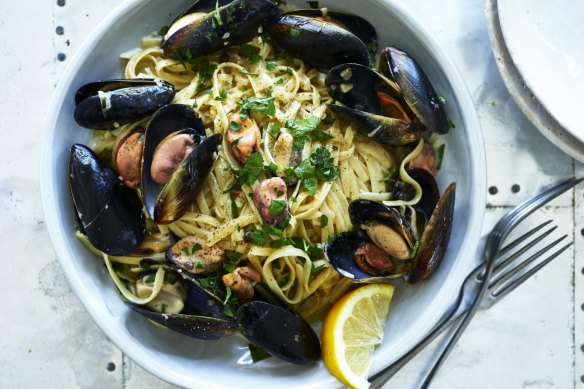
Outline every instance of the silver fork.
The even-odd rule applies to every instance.
[[[584,179],[572,179],[553,187],[529,199],[508,212],[497,224],[488,236],[484,252],[485,261],[466,277],[456,302],[447,317],[439,324],[422,340],[400,359],[378,373],[370,377],[371,389],[379,388],[416,355],[454,323],[461,320],[446,346],[435,361],[423,382],[421,388],[427,388],[429,384],[467,326],[476,310],[488,308],[505,296],[568,248],[572,242],[564,246],[528,271],[521,273],[526,267],[562,241],[566,236],[561,237],[529,257],[509,271],[509,264],[526,252],[554,231],[556,227],[549,229],[510,255],[505,255],[552,221],[541,224],[501,249],[504,240],[513,229],[530,214],[550,201],[573,187]]]

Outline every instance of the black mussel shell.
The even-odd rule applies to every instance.
[[[358,25],[367,31],[361,36],[370,35],[372,41],[376,41],[376,35],[372,26],[361,18],[353,15],[344,15],[346,23],[320,19],[321,12],[314,10],[305,10],[301,11],[293,11],[282,15],[278,21],[270,27],[270,34],[273,40],[292,55],[301,59],[310,66],[325,71],[344,63],[358,63],[366,66],[369,65],[369,50],[366,44],[354,33],[340,25],[349,24],[348,20],[353,17],[354,21],[348,28]],[[336,13],[329,13],[333,20]]]
[[[351,202],[349,206],[349,214],[351,221],[354,226],[358,226],[373,221],[385,224],[391,227],[396,231],[399,231],[411,249],[415,244],[416,238],[414,233],[408,220],[394,208],[390,207],[378,202],[364,199],[359,199]]]
[[[321,354],[320,342],[312,327],[299,315],[285,308],[260,301],[251,301],[240,306],[237,311],[236,318],[240,331],[249,341],[263,349],[267,352],[287,362],[303,365],[319,361]]]
[[[92,129],[111,130],[120,125],[145,118],[153,113],[159,108],[169,103],[173,100],[175,93],[174,87],[168,82],[158,79],[119,79],[89,83],[83,86],[78,90],[75,96],[76,107],[74,113],[75,120],[81,126]]]
[[[233,320],[202,316],[183,314],[168,314],[151,311],[141,306],[125,301],[125,304],[143,316],[167,328],[172,330],[194,338],[206,340],[215,340],[232,335],[237,332],[237,323]]]
[[[414,142],[420,139],[421,135],[421,128],[414,123],[409,123],[402,120],[373,114],[340,105],[328,104],[328,108],[339,118],[351,124],[354,129],[380,143],[389,146],[403,146]]]
[[[434,177],[428,170],[419,168],[407,169],[408,175],[420,185],[422,189],[422,195],[418,203],[413,207],[424,216],[426,224],[428,222],[440,198],[440,195],[438,187]]]
[[[161,46],[166,56],[178,59],[193,58],[209,54],[227,47],[248,42],[259,33],[259,29],[271,24],[280,13],[279,7],[267,0],[237,0],[233,1],[222,1],[213,6],[210,11],[210,1],[197,2],[180,16],[184,18],[188,14],[202,11],[203,15],[190,23],[174,32],[163,41]]]
[[[136,192],[126,187],[118,177],[116,172],[100,160],[92,150],[82,144],[76,144],[71,147],[71,153],[69,163],[69,179],[70,189],[76,210],[81,224],[82,232],[86,234],[91,244],[108,255],[119,256],[129,254],[141,244],[145,234],[145,218],[142,212],[142,204]]]
[[[439,134],[446,134],[449,130],[448,120],[444,107],[430,81],[422,69],[413,58],[406,53],[394,47],[387,47],[382,52],[379,67],[380,72],[395,82],[399,88],[397,97],[402,99],[404,103],[402,106],[412,112],[415,117],[429,130]]]
[[[263,301],[267,303],[281,307],[286,309],[291,310],[290,306],[278,295],[273,292],[270,288],[263,284],[259,283],[259,284],[254,285],[254,300],[259,301]]]
[[[192,203],[200,190],[216,158],[223,138],[218,134],[205,138],[204,126],[196,112],[186,105],[172,104],[159,109],[151,118],[146,130],[141,179],[143,202],[148,213],[157,224],[168,224],[180,218],[186,211]],[[153,181],[150,174],[154,153],[158,145],[169,135],[178,132],[184,132],[192,135],[197,145],[172,175],[169,181],[164,185],[160,185]]]
[[[435,208],[430,219],[425,228],[421,238],[420,245],[414,263],[413,269],[406,278],[409,283],[416,283],[429,277],[437,268],[440,264],[446,251],[450,237],[454,211],[456,183],[451,183],[442,195]]]
[[[328,72],[325,80],[325,84],[331,97],[345,105],[343,106],[328,104],[329,109],[342,119],[350,123],[359,131],[371,137],[378,142],[390,146],[399,146],[409,144],[419,140],[424,127],[400,112],[399,116],[392,112],[386,112],[381,102],[382,96],[392,97],[393,91],[393,83],[375,70],[359,64],[347,63],[335,67]]]

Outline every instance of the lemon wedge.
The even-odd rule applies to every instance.
[[[322,350],[324,362],[331,373],[344,384],[352,388],[369,388],[367,377],[371,365],[374,348],[382,342],[384,328],[388,313],[394,287],[388,284],[370,284],[358,288],[345,295],[334,304],[324,320],[322,330]]]

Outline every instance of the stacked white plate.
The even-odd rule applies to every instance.
[[[499,70],[510,93],[517,104],[530,121],[553,143],[575,159],[584,162],[584,126],[582,118],[584,107],[584,22],[584,0],[559,0],[553,1],[531,0],[487,0],[486,9],[491,42]]]

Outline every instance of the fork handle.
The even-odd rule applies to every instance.
[[[431,343],[441,334],[454,323],[458,321],[460,317],[466,314],[469,310],[459,310],[455,309],[438,325],[424,338],[414,346],[414,347],[395,362],[374,375],[370,377],[370,389],[379,389],[404,366]]]

